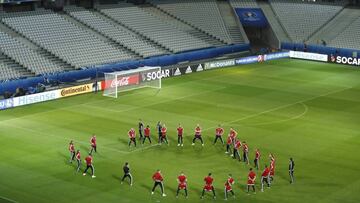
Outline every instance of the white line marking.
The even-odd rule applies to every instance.
[[[289,107],[296,104],[300,103],[304,103],[308,101],[314,100],[314,99],[326,96],[340,92],[344,91],[348,89],[350,89],[353,87],[347,87],[339,90],[333,91],[316,96],[306,99],[298,101],[293,103],[287,104],[273,108],[257,113],[248,115],[248,116],[243,117],[230,121],[225,122],[224,124],[229,124],[227,125],[240,121],[255,117],[271,112],[284,108]],[[215,127],[210,127],[203,130],[204,131],[206,131],[214,128],[218,126],[213,126]]]
[[[263,122],[252,124],[245,124],[243,125],[250,126],[254,126],[269,125],[277,123],[283,123],[289,121],[298,119],[302,117],[307,113],[309,108],[308,107],[306,104],[302,103],[300,103],[304,108],[303,112],[301,114],[293,116],[293,117],[285,119],[274,121],[267,122]]]
[[[70,109],[77,106],[84,106],[82,105],[88,106],[88,104],[93,104],[100,103],[104,101],[110,100],[114,100],[114,98],[105,98],[105,99],[93,101],[91,102],[82,102],[81,104],[77,104],[69,106],[57,108],[51,110],[38,112],[23,116],[12,118],[8,119],[0,120],[0,122],[4,122],[16,120],[20,119],[34,116],[44,114],[51,112],[53,112],[65,109]],[[203,81],[215,78],[223,77],[227,75],[231,75],[235,73],[228,73],[230,74],[225,74],[217,75],[212,77],[208,77],[200,79],[194,80],[189,81],[174,85],[167,86],[162,88],[163,89],[169,89],[173,87],[176,87],[185,85],[189,83],[195,83],[193,82]],[[127,96],[130,96],[142,94],[140,91],[133,94]],[[30,104],[33,105],[38,105],[39,103],[37,104]],[[254,70],[258,68],[256,68],[251,69]],[[47,101],[50,102],[54,102],[52,101]],[[10,110],[12,109],[7,109]]]
[[[339,90],[333,91],[316,96],[306,99],[289,104],[284,105],[277,107],[264,111],[246,116],[241,118],[230,121],[225,122],[225,124],[229,124],[233,123],[247,119],[259,116],[263,114],[278,110],[284,108],[300,103],[304,103],[308,101],[310,101],[317,98],[326,96],[340,92],[351,88],[353,87],[348,87]],[[47,136],[51,136],[68,140],[72,140],[72,139],[62,136],[60,136],[52,134],[45,133],[27,128],[18,126],[19,125],[14,125],[6,124],[15,128],[22,129],[28,131],[34,132],[37,134],[42,134]],[[132,152],[130,151],[128,152],[115,149],[116,148],[105,147],[104,145],[104,149],[106,149],[124,154],[127,154]],[[205,129],[202,131],[206,131],[217,127],[218,126],[214,126]],[[89,143],[73,140],[79,143],[86,144],[84,143],[89,144]],[[147,149],[157,145],[152,145],[145,148]],[[0,124],[5,124],[5,122],[1,122]],[[137,150],[136,151],[140,151],[141,149]]]
[[[0,196],[0,199],[6,200],[6,201],[14,203],[20,203],[16,201],[3,196]]]
[[[151,145],[144,147],[138,148],[134,150],[127,152],[130,153],[141,151],[146,150],[153,147],[160,146],[160,145],[158,142],[157,144]]]
[[[109,109],[98,106],[94,106],[86,105],[87,104],[83,105],[90,108],[100,109],[101,110],[120,113],[126,112],[143,108],[155,105],[166,103],[173,101],[184,99],[190,97],[192,97],[208,93],[223,89],[227,88],[225,87],[220,87],[222,88],[218,88],[210,90],[204,91],[194,94],[192,94],[176,98],[170,99],[171,100],[166,100],[159,102],[152,103],[145,105],[133,107],[128,109],[120,110]]]
[[[49,136],[60,139],[69,141],[72,140],[76,142],[81,144],[90,146],[90,143],[77,140],[73,139],[67,137],[54,134],[50,133],[46,133],[41,131],[34,130],[29,128],[22,127],[18,125],[15,125],[7,123],[2,123],[4,124],[14,128],[20,129],[26,131],[35,133],[35,135],[39,135],[40,134],[44,135],[48,137]],[[118,150],[114,148],[103,146],[102,148],[112,151],[118,152],[124,154],[126,154],[130,152]]]

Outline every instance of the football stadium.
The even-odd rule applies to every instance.
[[[305,203],[359,203],[360,195],[360,1],[355,0],[0,0],[0,203],[75,202],[198,202]]]

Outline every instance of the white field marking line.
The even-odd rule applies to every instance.
[[[321,97],[337,93],[351,88],[344,88],[340,90],[333,91],[306,99],[296,102],[289,104],[284,105],[277,107],[264,111],[246,116],[235,120],[226,122],[225,124],[229,124],[243,120],[261,115],[267,113],[274,111],[291,106],[299,103],[303,103]],[[45,133],[30,129],[22,127],[16,125],[12,125],[6,124],[8,125],[16,128],[25,130],[31,132],[35,132],[36,134],[40,133],[48,136],[49,135],[54,137],[61,138],[68,140],[72,140],[70,139],[62,136],[58,136],[53,134],[45,134]],[[133,151],[123,151],[108,147],[103,146],[105,150],[106,149],[124,154],[128,154],[132,152],[136,152],[135,150]],[[218,126],[214,126],[205,129],[202,131],[206,131],[214,128]],[[145,149],[143,150],[153,147],[158,145],[150,145],[152,146],[145,147]],[[85,144],[85,142],[84,142],[73,140],[80,143]],[[138,151],[142,149],[137,149],[137,151]]]
[[[284,108],[300,103],[304,103],[308,101],[314,100],[314,99],[326,96],[340,92],[344,91],[345,90],[353,88],[351,87],[347,87],[339,90],[333,91],[316,96],[306,99],[298,101],[293,103],[287,104],[270,109],[257,113],[253,114],[243,117],[230,121],[228,121],[222,124],[231,124],[240,121],[255,117],[274,111]],[[206,131],[214,128],[218,126],[213,126],[215,127],[210,127],[203,130],[204,131]]]
[[[290,118],[274,121],[268,122],[264,122],[252,124],[245,124],[243,125],[250,126],[255,126],[268,125],[278,123],[283,123],[289,121],[298,119],[302,117],[307,113],[309,108],[308,107],[306,104],[302,103],[299,103],[304,107],[304,111],[301,114],[294,116]]]
[[[328,86],[333,84],[329,84],[321,81],[313,80],[315,81],[310,81],[298,79],[291,78],[288,80],[295,82],[300,82],[314,84],[315,84],[323,85]],[[257,76],[271,79],[276,80],[278,78],[282,78],[278,76],[270,76],[258,74],[252,74],[253,76]],[[351,86],[347,86],[343,85],[339,86],[339,85],[334,86],[337,87],[348,88],[352,88]]]
[[[0,199],[6,200],[6,201],[14,203],[20,203],[16,201],[3,196],[0,196]]]
[[[32,132],[39,136],[39,134],[40,134],[53,137],[56,138],[69,141],[72,140],[76,142],[81,144],[90,146],[90,143],[85,142],[81,141],[80,141],[63,136],[60,136],[55,134],[47,133],[40,131],[35,130],[28,128],[22,127],[17,125],[13,125],[8,123],[4,125],[7,125],[14,128],[20,129],[25,131]],[[104,146],[101,148],[106,149],[112,151],[118,152],[123,154],[127,154],[130,152],[126,151],[118,150],[114,148]]]
[[[158,142],[157,144],[151,145],[144,147],[138,148],[134,150],[127,152],[130,153],[146,150],[156,146],[160,146],[160,145]]]
[[[32,132],[36,133],[36,135],[41,134],[48,136],[51,136],[57,138],[63,138],[63,140],[72,140],[78,143],[85,145],[90,145],[89,143],[68,138],[63,136],[59,136],[54,134],[41,132],[42,131],[38,131],[16,125],[6,124],[9,126],[16,128],[21,129],[25,131]],[[160,144],[156,143],[158,144],[150,145],[145,147],[141,147],[131,151],[124,151],[109,147],[105,146],[103,146],[100,148],[116,152],[123,154],[129,154],[134,152],[146,150],[153,147],[160,146]]]
[[[97,106],[83,105],[90,108],[98,109],[106,111],[121,113],[130,111],[147,107],[151,106],[165,103],[178,100],[184,99],[190,97],[196,96],[208,93],[223,89],[227,88],[225,87],[220,87],[222,88],[211,89],[213,90],[202,91],[198,93],[188,95],[171,99],[162,101],[160,102],[151,103],[146,105],[139,106],[133,107],[128,109],[120,110],[109,109]]]
[[[100,103],[104,101],[110,100],[114,100],[114,98],[106,98],[102,100],[98,100],[91,102],[82,102],[84,103],[69,106],[57,108],[51,110],[34,113],[27,115],[8,119],[0,121],[3,122],[21,119],[23,118],[30,117],[38,115],[45,114],[51,112],[53,112],[65,109],[70,109],[74,107],[79,106],[91,104]],[[229,73],[227,74],[218,75],[211,77],[206,77],[202,79],[193,80],[189,81],[174,85],[167,86],[162,88],[163,89],[169,89],[173,87],[176,87],[186,85],[186,84],[201,81],[205,81],[210,79],[222,77],[227,75],[231,75],[235,73]],[[129,96],[142,94],[142,92],[138,92],[130,95]],[[251,70],[255,70],[260,68],[261,67],[259,67],[251,69]],[[49,102],[53,102],[51,101],[46,101]],[[37,105],[35,104],[30,104],[33,105]]]

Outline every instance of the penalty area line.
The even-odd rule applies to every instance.
[[[132,153],[145,150],[158,146],[160,146],[159,142],[158,144],[156,144],[144,147],[138,148],[134,150],[128,152],[128,153]]]
[[[1,199],[7,201],[8,202],[15,203],[19,203],[19,202],[14,200],[0,195],[0,201]]]
[[[312,100],[322,97],[337,93],[353,88],[354,87],[346,87],[339,90],[332,91],[322,94],[305,99],[292,103],[283,105],[266,110],[258,113],[248,115],[231,121],[228,121],[222,124],[230,125],[228,124],[233,124],[237,122],[245,120],[251,118],[255,117],[268,113],[285,108],[289,107],[294,105],[303,103],[307,108],[305,109],[307,109],[305,113],[307,113],[308,109],[308,107],[305,103]],[[214,126],[205,129],[202,131],[206,131],[217,127],[218,126]]]
[[[282,123],[298,119],[302,117],[306,114],[307,114],[307,113],[309,109],[307,105],[303,103],[299,103],[303,106],[304,109],[302,113],[294,116],[290,118],[279,120],[267,122],[264,122],[252,124],[245,124],[243,125],[250,126],[254,126],[269,125],[273,124]]]

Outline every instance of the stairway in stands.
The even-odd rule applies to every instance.
[[[264,1],[257,1],[258,4],[260,8],[261,8],[271,27],[275,33],[276,36],[280,42],[292,42],[291,38],[290,38],[288,33],[286,31],[278,18],[275,13],[273,9],[269,3]]]
[[[61,67],[65,70],[74,70],[74,68],[69,64],[57,57],[53,54],[42,48],[28,39],[24,37],[23,36],[7,26],[6,24],[0,23],[0,30],[5,33],[6,33],[17,40],[26,45],[31,49],[37,52],[41,55],[50,60],[56,64],[60,67]],[[33,76],[34,74],[29,70],[25,67],[24,67],[19,64],[17,66],[22,67],[22,69],[27,69],[19,71],[25,75],[23,76]]]
[[[0,66],[4,65],[5,66],[8,68],[10,68],[16,72],[18,72],[19,73],[21,77],[30,77],[35,76],[35,74],[31,72],[27,69],[23,67],[19,64],[10,58],[4,55],[0,52]],[[8,78],[11,79],[15,79],[13,78]]]
[[[220,13],[221,14],[225,25],[227,29],[234,44],[249,43],[249,41],[243,28],[240,22],[238,23],[236,19],[238,18],[234,12],[232,7],[228,1],[221,0],[217,0],[217,3]]]
[[[219,40],[214,37],[209,35],[197,27],[194,26],[180,19],[179,19],[156,6],[156,5],[150,3],[148,4],[142,5],[141,8],[145,11],[152,14],[157,17],[164,20],[169,23],[172,24],[178,28],[185,31],[193,36],[209,43],[215,46],[222,46],[226,44]]]
[[[57,13],[59,14],[66,19],[74,24],[90,33],[99,38],[103,41],[116,48],[123,51],[130,55],[134,59],[140,59],[141,57],[136,53],[131,50],[124,47],[113,40],[103,35],[95,30],[84,24],[80,22],[66,13],[64,12],[62,13]]]

